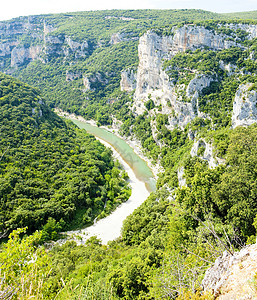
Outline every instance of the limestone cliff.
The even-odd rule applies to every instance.
[[[29,61],[37,59],[40,59],[40,54],[42,50],[42,46],[40,45],[35,45],[37,46],[32,46],[28,48],[22,47],[15,47],[11,52],[11,67],[15,67],[24,64],[25,61]]]
[[[249,84],[242,84],[237,91],[235,97],[233,104],[232,123],[232,127],[234,128],[238,126],[247,126],[257,122],[257,91],[254,89],[253,84],[247,83]]]
[[[238,299],[257,299],[256,282],[257,258],[257,244],[246,246],[240,251],[232,255],[225,251],[222,257],[218,258],[215,263],[211,268],[207,270],[202,284],[204,291],[212,291],[216,299],[225,300]]]
[[[216,157],[214,151],[212,144],[211,144],[207,142],[203,139],[200,139],[195,141],[192,148],[190,153],[192,157],[196,156],[208,162],[208,164],[210,168],[214,168],[220,164],[225,163],[225,160],[220,158]]]
[[[170,30],[170,35],[162,35],[153,31],[149,31],[142,36],[139,40],[138,50],[139,62],[135,84],[132,88],[130,74],[122,72],[121,89],[130,91],[135,87],[133,110],[136,114],[142,114],[146,109],[145,102],[152,98],[157,108],[154,113],[161,113],[169,115],[169,120],[168,129],[172,129],[177,126],[183,128],[197,116],[204,118],[209,117],[200,111],[198,105],[198,98],[203,89],[210,86],[211,82],[218,80],[215,73],[207,75],[198,72],[194,70],[189,70],[195,77],[186,85],[179,85],[170,77],[163,68],[163,61],[171,59],[175,54],[181,51],[201,49],[221,50],[236,46],[240,48],[245,48],[236,34],[237,30],[242,30],[248,35],[248,39],[254,39],[257,35],[257,25],[241,24],[226,24],[224,28],[231,29],[230,35],[226,35],[222,30],[219,32],[212,29],[207,29],[202,26],[190,25],[185,25],[180,28],[174,27]],[[242,88],[237,93],[235,99],[233,115],[233,126],[248,124],[248,125],[256,121],[255,94],[253,91],[244,103],[240,103]],[[237,72],[237,66],[220,61],[220,69],[224,71],[230,76]],[[245,121],[238,121],[243,118]],[[219,29],[222,25],[217,25]]]
[[[66,70],[66,81],[73,81],[79,78],[82,78],[82,72],[73,72],[69,70]]]
[[[161,113],[169,114],[169,127],[173,128],[177,126],[184,128],[188,122],[197,116],[204,116],[199,112],[197,99],[203,88],[208,87],[213,80],[216,80],[214,73],[213,76],[200,74],[195,73],[195,78],[189,82],[188,86],[176,86],[163,69],[163,60],[169,59],[179,51],[184,51],[188,49],[194,50],[198,48],[208,47],[217,50],[228,48],[236,45],[236,41],[227,40],[225,36],[214,32],[203,27],[187,25],[180,28],[175,27],[171,30],[171,34],[163,36],[151,31],[149,31],[140,38],[138,47],[139,63],[137,73],[136,88],[134,98],[134,104],[133,109],[138,114],[142,114],[145,110],[144,104],[150,95],[156,106],[161,105],[162,109]],[[187,101],[180,95],[184,93]]]
[[[127,32],[119,32],[112,34],[110,40],[110,44],[117,44],[124,41],[137,40],[138,40],[138,37],[136,36],[134,36],[133,32],[125,33]]]
[[[156,106],[161,106],[162,108],[161,113],[169,114],[169,124],[172,128],[177,125],[183,127],[195,117],[193,104],[180,101],[175,90],[175,87],[172,81],[170,81],[169,77],[162,68],[162,60],[170,58],[171,56],[170,50],[172,46],[172,36],[159,36],[155,33],[150,31],[141,37],[139,41],[138,51],[139,57],[139,64],[137,72],[137,81],[134,99],[134,104],[133,109],[138,114],[142,114],[145,110],[144,104],[150,96]]]
[[[206,29],[207,28],[200,26],[196,26],[186,25],[178,29],[174,29],[174,36],[172,40],[172,45],[171,52],[174,54],[180,51],[185,51],[188,49],[194,50],[200,47],[209,47],[210,49],[219,50],[231,47],[232,46],[236,46],[236,41],[226,40],[225,36],[221,34],[217,34],[215,31]]]
[[[55,28],[51,25],[48,25],[43,18],[29,17],[22,17],[10,23],[0,23],[0,32],[1,36],[0,43],[0,57],[4,58],[6,62],[4,62],[3,66],[11,68],[15,67],[16,68],[37,59],[39,59],[44,62],[48,61],[54,57],[62,57],[65,59],[68,57],[75,57],[75,59],[82,58],[88,55],[88,51],[89,46],[87,41],[79,42],[73,40],[70,36],[62,35],[54,35]],[[8,60],[10,57],[10,65],[8,66]]]
[[[129,69],[127,70],[123,70],[125,71],[121,72],[121,76],[120,87],[121,91],[131,92],[132,91],[136,88],[136,77],[137,77],[133,70]]]

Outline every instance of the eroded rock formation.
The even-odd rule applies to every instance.
[[[237,90],[233,104],[232,123],[232,127],[234,128],[238,126],[248,126],[252,124],[257,122],[257,91],[253,89],[253,84],[249,83],[247,84],[240,85],[238,90]]]

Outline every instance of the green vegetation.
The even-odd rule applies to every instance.
[[[32,26],[23,33],[21,32],[14,35],[3,35],[0,41],[5,42],[9,39],[13,40],[18,39],[21,46],[38,45],[44,45],[43,39],[38,35],[33,34],[36,29],[43,36],[44,23],[49,32],[46,36],[45,50],[39,56],[44,62],[37,60],[31,63],[29,59],[20,64],[18,68],[10,68],[10,55],[0,58],[3,63],[1,71],[11,71],[14,76],[31,85],[39,88],[45,97],[48,104],[52,107],[58,107],[66,111],[82,115],[89,119],[94,118],[101,124],[111,124],[111,119],[106,118],[100,119],[99,114],[113,114],[110,104],[119,100],[122,95],[119,89],[120,73],[124,69],[137,66],[138,62],[137,47],[138,39],[147,29],[156,28],[164,28],[177,24],[189,23],[207,20],[223,19],[222,15],[200,10],[109,10],[107,11],[84,12],[50,15],[32,16],[29,21]],[[72,49],[68,47],[67,37],[81,45]],[[89,78],[91,90],[86,91],[83,82],[84,77]],[[28,18],[14,19],[22,29],[22,23],[28,23]],[[72,81],[66,81],[66,72],[78,76]],[[117,43],[110,43],[112,36],[118,34]],[[118,113],[114,109],[114,114]]]
[[[197,10],[153,10],[135,11],[131,10],[72,13],[31,17],[30,23],[39,33],[35,39],[31,33],[33,28],[22,34],[22,25],[16,25],[21,31],[11,35],[1,36],[1,41],[20,41],[20,46],[44,45],[40,35],[43,29],[43,19],[49,32],[46,36],[45,51],[38,61],[27,61],[10,68],[10,56],[1,57],[1,68],[40,89],[40,91],[0,73],[0,229],[3,238],[9,235],[9,239],[1,244],[0,251],[1,278],[0,291],[15,299],[130,299],[211,299],[211,295],[201,292],[201,282],[207,269],[225,250],[231,253],[256,239],[257,221],[257,124],[242,128],[231,129],[231,115],[235,94],[241,84],[252,83],[249,92],[257,90],[257,39],[247,40],[245,31],[231,28],[225,25],[228,18],[252,18],[252,21],[238,20],[234,23],[256,24],[256,12],[223,15]],[[171,101],[167,100],[166,110],[162,111],[163,104],[158,106],[150,93],[145,104],[145,112],[141,115],[134,114],[131,109],[133,94],[121,92],[119,85],[121,71],[129,67],[134,70],[138,64],[137,51],[137,40],[147,29],[153,28],[158,35],[171,35],[174,23],[178,26],[196,24],[223,35],[226,41],[236,40],[238,44],[230,48],[216,51],[204,47],[179,53],[163,63],[163,67],[175,86],[174,89],[185,103],[190,101],[186,89],[190,81],[197,76],[207,76],[211,81],[209,86],[201,89],[194,111],[200,113],[184,128],[170,126],[170,120],[180,118]],[[68,121],[64,121],[51,111],[47,105],[97,120],[97,125],[110,125],[114,117],[123,122],[119,132],[126,137],[132,137],[140,141],[145,155],[154,161],[158,161],[164,170],[159,176],[156,191],[124,221],[121,237],[104,245],[95,236],[88,239],[85,244],[78,246],[73,240],[46,250],[46,241],[56,240],[60,231],[77,228],[91,224],[95,218],[105,217],[118,205],[129,198],[130,192],[124,171],[111,159],[111,152],[92,137]],[[224,163],[211,169],[203,158],[206,148],[203,140],[213,145],[215,156],[223,159]],[[195,157],[190,156],[193,140],[202,139]],[[178,173],[182,173],[186,183],[182,187]],[[74,41],[73,48],[68,46],[68,36]],[[27,23],[27,17],[19,20]]]
[[[61,230],[70,226],[91,224],[96,215],[102,217],[109,213],[115,207],[128,199],[130,192],[123,172],[117,164],[112,161],[111,152],[84,131],[79,130],[70,122],[64,122],[44,104],[45,100],[41,97],[38,91],[10,77],[0,74],[0,111],[0,130],[1,134],[0,149],[0,196],[1,200],[0,215],[0,227],[2,232],[21,227],[28,226],[30,233],[44,225],[43,230],[53,239],[55,229]],[[48,227],[55,227],[52,231]]]
[[[205,163],[196,158],[190,158],[185,163],[185,174],[187,182],[187,187],[179,188],[175,190],[176,198],[169,198],[170,194],[166,189],[161,188],[150,196],[124,223],[122,233],[122,239],[111,242],[106,246],[94,237],[89,239],[84,246],[78,246],[73,242],[68,242],[62,246],[56,246],[42,257],[46,270],[51,267],[50,273],[42,273],[40,278],[45,281],[40,291],[46,299],[52,299],[58,293],[57,299],[109,299],[176,299],[188,299],[185,297],[200,297],[200,293],[193,294],[200,288],[205,271],[214,260],[226,250],[232,253],[236,249],[241,247],[242,243],[256,234],[256,174],[255,170],[257,153],[256,141],[257,125],[246,128],[238,128],[228,133],[228,142],[225,153],[227,164],[210,170]],[[25,265],[26,273],[22,273],[28,278],[30,270],[37,266],[31,264],[27,270]],[[18,246],[17,238],[12,242],[12,253]],[[19,280],[21,274],[16,272],[12,280]],[[201,299],[211,299],[209,294],[204,294]],[[5,253],[5,247],[0,254],[0,262]],[[9,280],[2,288],[11,287]],[[13,264],[8,260],[5,265]],[[22,240],[27,244],[27,238]],[[38,283],[35,277],[35,283],[36,287]]]

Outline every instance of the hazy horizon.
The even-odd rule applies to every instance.
[[[63,13],[85,11],[107,10],[118,9],[116,10],[131,9],[200,9],[217,13],[225,13],[244,12],[257,10],[257,5],[256,0],[246,0],[242,2],[241,0],[217,0],[213,2],[201,0],[143,0],[139,1],[135,0],[131,0],[129,3],[125,3],[118,0],[111,0],[107,2],[102,0],[89,1],[75,0],[71,2],[67,0],[59,0],[53,1],[47,0],[41,1],[23,0],[25,1],[14,0],[5,3],[4,7],[1,8],[0,15],[0,21],[3,21],[22,16]]]

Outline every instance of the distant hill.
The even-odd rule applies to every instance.
[[[247,20],[253,19],[257,19],[257,10],[253,11],[240,12],[234,13],[227,13],[222,15],[227,19],[229,18],[232,19],[249,19]]]

